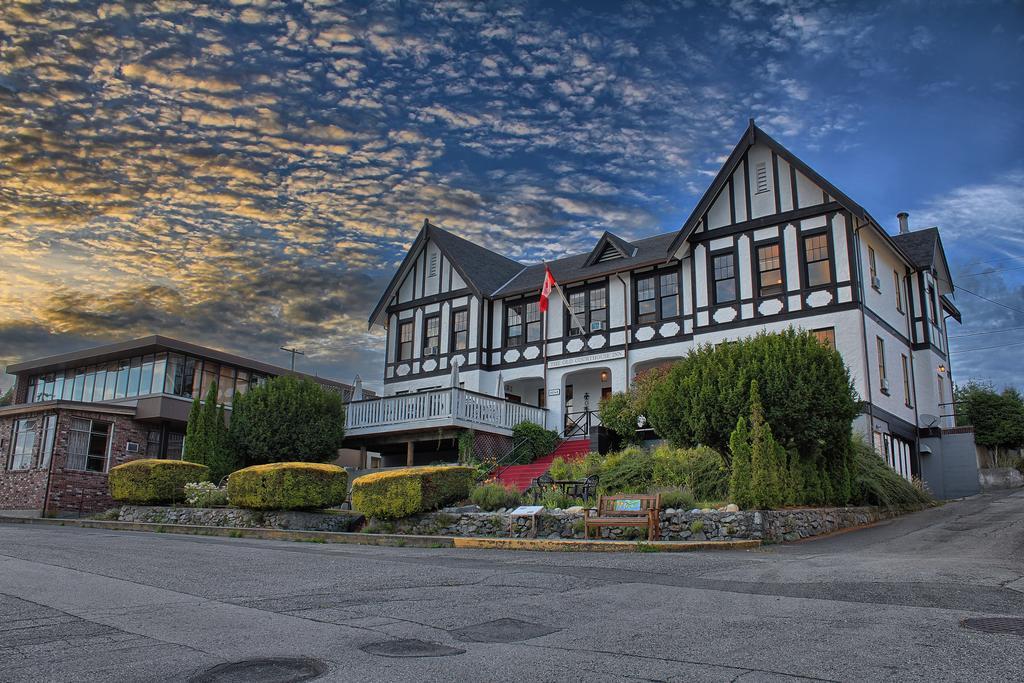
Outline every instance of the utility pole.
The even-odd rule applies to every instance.
[[[296,354],[300,355],[304,355],[304,352],[297,349],[293,348],[280,347],[280,349],[291,354],[291,358],[290,369],[294,372],[295,362],[295,358]]]

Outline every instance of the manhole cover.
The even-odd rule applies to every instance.
[[[214,667],[192,678],[193,683],[289,683],[312,680],[326,673],[328,668],[324,663],[317,660],[304,658],[260,658],[222,664]]]
[[[364,652],[385,657],[438,657],[464,654],[465,650],[451,647],[436,643],[414,639],[406,639],[378,642],[365,645],[359,648]]]
[[[1020,618],[1012,618],[1008,617],[1004,618],[993,617],[991,618],[971,618],[965,619],[960,622],[961,626],[965,628],[982,632],[1000,634],[1008,634],[1024,636],[1024,619]]]
[[[465,627],[452,631],[460,640],[474,642],[507,643],[527,640],[549,634],[561,630],[540,624],[522,621],[510,618],[504,618],[492,621]]]

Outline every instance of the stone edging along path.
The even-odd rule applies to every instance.
[[[470,538],[460,537],[311,531],[259,528],[239,528],[182,524],[164,524],[78,519],[11,517],[0,515],[0,523],[58,526],[210,536],[321,543],[339,543],[399,547],[492,549],[579,552],[681,552],[703,550],[746,550],[758,548],[762,544],[756,540],[730,541],[657,541],[653,542],[619,541],[599,541],[504,538]]]

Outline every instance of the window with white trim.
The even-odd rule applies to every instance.
[[[468,349],[468,310],[463,309],[453,311],[452,316],[452,349],[455,351],[462,351]]]
[[[716,304],[735,301],[737,292],[736,283],[734,256],[733,251],[713,256],[714,300]]]
[[[43,434],[39,466],[40,469],[48,469],[50,465],[55,441],[56,431],[57,415],[52,414],[43,417]]]
[[[16,420],[10,469],[15,470],[30,469],[37,439],[38,418],[23,418]]]

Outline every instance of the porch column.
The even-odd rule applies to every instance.
[[[407,466],[411,468],[414,464],[414,443],[410,440],[407,444]]]
[[[371,468],[368,459],[368,450],[365,445],[360,447],[360,466],[367,469]]]

